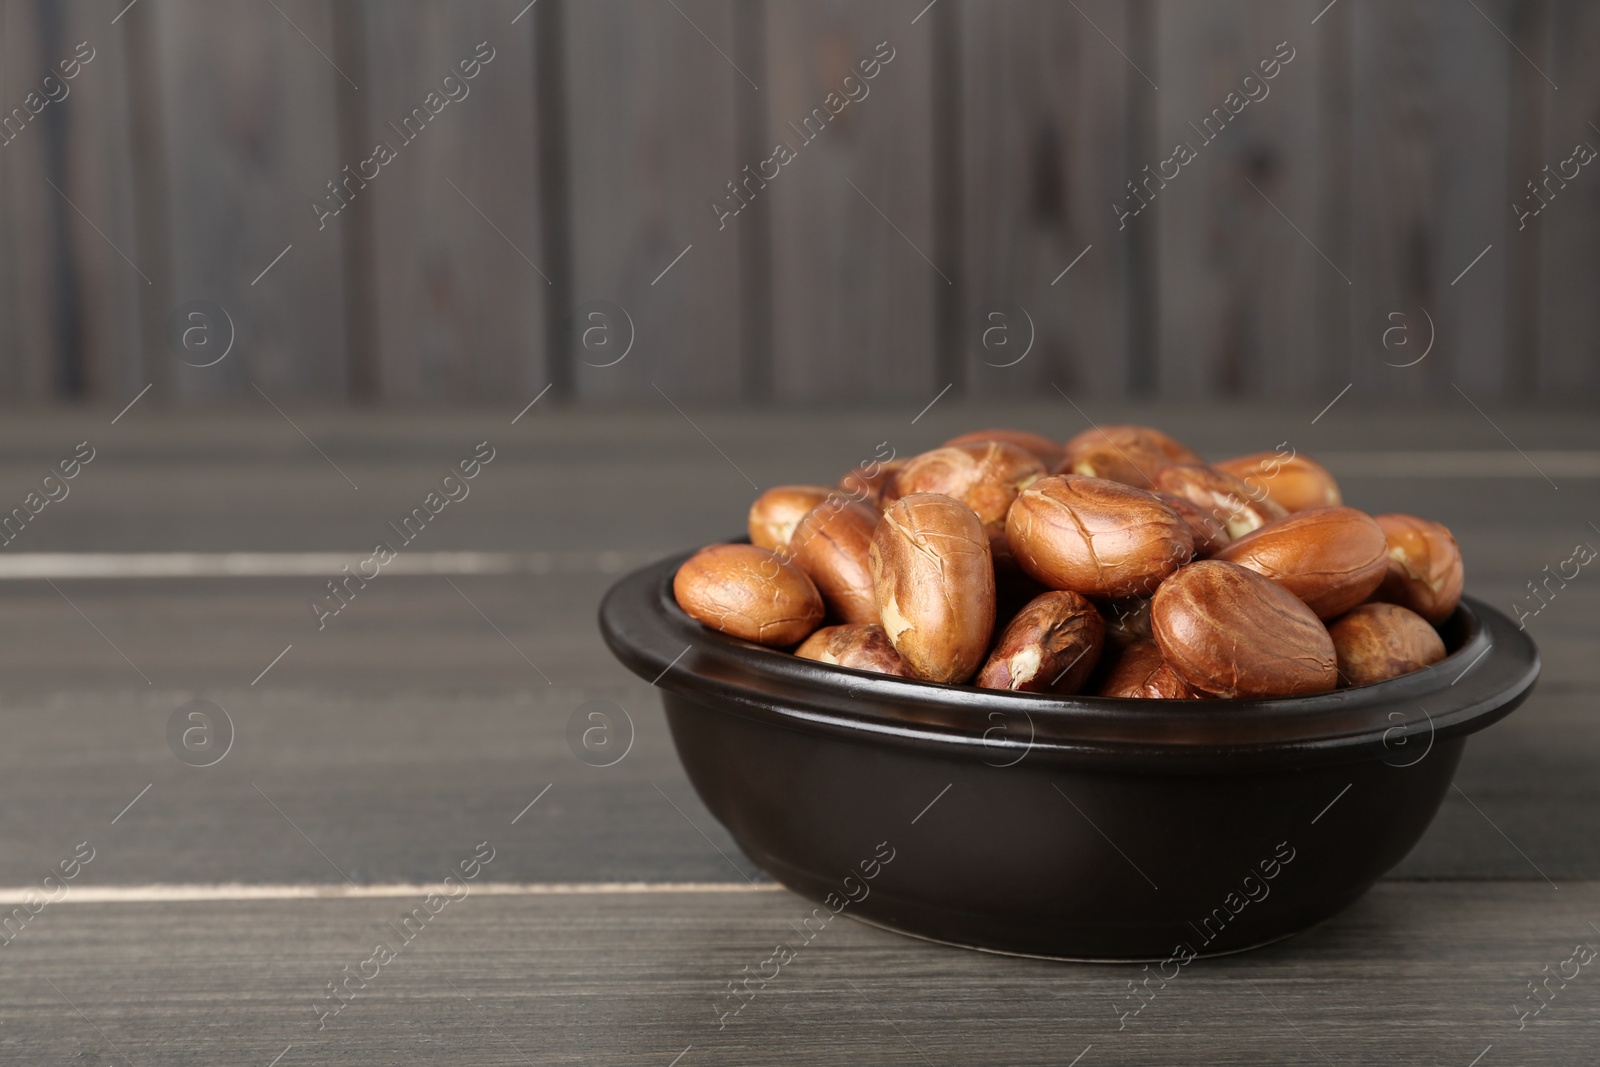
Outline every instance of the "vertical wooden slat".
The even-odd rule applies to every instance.
[[[75,215],[67,232],[67,252],[75,279],[83,395],[111,399],[134,396],[150,379],[141,379],[140,303],[145,290],[155,286],[157,266],[141,257],[135,221],[137,206],[131,181],[133,149],[126,92],[128,83],[127,52],[120,31],[103,11],[84,5],[59,5],[61,53],[54,62],[73,54],[81,42],[93,49],[94,59],[71,83],[73,87],[62,108],[65,163],[63,189],[93,224]]]
[[[1527,185],[1547,162],[1546,126],[1559,94],[1546,79],[1549,65],[1549,30],[1548,5],[1541,0],[1510,0],[1487,8],[1499,21],[1495,24],[1512,40],[1507,45],[1523,53],[1511,67],[1509,91],[1511,113],[1515,116],[1507,151],[1508,183],[1514,196],[1533,195]],[[1508,276],[1503,298],[1508,322],[1508,359],[1498,389],[1503,396],[1525,398],[1534,395],[1539,379],[1535,366],[1544,343],[1540,307],[1545,284],[1543,246],[1549,227],[1539,223],[1555,221],[1559,216],[1544,217],[1543,213],[1528,226],[1515,230],[1516,240],[1508,240]]]
[[[1452,382],[1473,396],[1499,394],[1504,386],[1509,351],[1505,294],[1508,257],[1501,255],[1516,234],[1508,204],[1513,194],[1509,186],[1507,152],[1517,118],[1511,110],[1509,86],[1512,68],[1524,62],[1483,16],[1504,20],[1507,4],[1481,4],[1483,13],[1462,5],[1434,5],[1427,12],[1427,42],[1433,70],[1438,72],[1427,92],[1436,102],[1435,159],[1427,182],[1437,200],[1436,266],[1429,272],[1433,290],[1429,295],[1439,336],[1428,362],[1396,372],[1428,370],[1427,388],[1459,402]]]
[[[936,289],[934,300],[935,380],[946,380],[957,397],[968,393],[967,346],[962,335],[970,299],[967,284],[965,186],[965,37],[967,5],[963,0],[954,0],[946,5],[925,9],[923,14],[930,18],[933,61],[931,94],[932,118],[931,139],[934,246],[932,256],[948,275],[950,284],[941,292]]]
[[[174,235],[169,224],[172,213],[167,151],[168,137],[164,88],[171,75],[164,69],[159,4],[139,4],[122,11],[117,24],[125,57],[124,87],[131,157],[126,179],[134,206],[134,248],[129,252],[150,282],[138,289],[138,364],[123,371],[133,379],[125,383],[133,392],[117,394],[110,399],[135,396],[148,383],[156,391],[151,400],[159,401],[172,395],[171,385],[182,367],[168,348],[166,319],[172,306]]]
[[[646,397],[659,404],[653,381],[675,401],[736,397],[740,390],[741,228],[750,221],[747,216],[719,221],[708,205],[739,172],[737,94],[756,92],[733,67],[736,37],[731,0],[679,0],[675,5],[637,0],[595,0],[566,8],[572,236],[576,281],[570,313],[583,312],[570,334],[578,394],[584,398]],[[601,310],[602,319],[586,317],[598,300],[620,307],[626,315]],[[631,319],[634,346],[622,362],[607,366],[620,356]]]
[[[1320,182],[1318,229],[1322,250],[1336,263],[1355,263],[1351,236],[1354,122],[1354,59],[1352,42],[1355,4],[1337,4],[1330,8],[1318,7],[1313,28],[1319,37],[1317,120]],[[1317,366],[1311,386],[1313,402],[1338,397],[1353,383],[1352,368],[1358,357],[1353,350],[1355,290],[1335,273],[1327,270],[1315,278],[1315,317],[1309,343]],[[1358,358],[1371,359],[1370,351]]]
[[[1511,116],[1506,104],[1510,65],[1523,62],[1489,22],[1506,16],[1503,3],[1463,7],[1413,2],[1353,4],[1356,55],[1351,205],[1354,246],[1350,270],[1357,283],[1352,322],[1352,376],[1359,391],[1402,397],[1447,393],[1459,403],[1453,383],[1477,395],[1499,388],[1506,337],[1504,290],[1508,253],[1506,162]],[[1463,277],[1460,273],[1490,244],[1496,246]],[[1403,366],[1422,357],[1431,336],[1433,347],[1424,362]]]
[[[73,391],[124,400],[148,381],[177,397],[253,396],[251,380],[278,396],[499,400],[563,382],[584,398],[655,397],[654,383],[678,400],[928,398],[951,381],[982,397],[1036,395],[1055,380],[1075,396],[1112,396],[1153,384],[1166,396],[1249,394],[1324,402],[1346,383],[1385,397],[1574,395],[1600,386],[1600,315],[1591,296],[1600,261],[1600,202],[1588,168],[1521,232],[1509,205],[1583,139],[1600,147],[1599,14],[1575,0],[1342,0],[1310,24],[1325,3],[988,0],[781,3],[762,0],[545,0],[513,25],[525,2],[316,4],[308,0],[142,0],[113,27],[98,6],[0,0],[0,103],[13,107],[78,40],[90,40],[97,59],[0,157],[0,389],[10,402]],[[183,367],[164,336],[172,307],[197,296],[223,304],[238,330],[233,356],[217,368]],[[1017,367],[985,366],[974,314],[993,300],[1025,307],[1037,332],[1033,352]],[[497,57],[411,144],[390,131],[481,40]],[[1286,39],[1296,60],[1209,145],[1191,129]],[[309,205],[380,139],[400,142],[396,159],[321,231]],[[626,308],[635,337],[628,359],[611,368],[568,318],[598,299]],[[895,60],[810,141],[794,130],[884,40]],[[1121,230],[1110,206],[1184,139],[1198,156]],[[796,153],[765,186],[750,176],[781,140]],[[1382,345],[1390,311],[1403,313],[1410,349]],[[1394,369],[1428,339],[1423,309],[1433,316],[1434,351],[1420,366]],[[751,203],[720,220],[714,202],[736,207],[728,181]],[[294,247],[257,285],[250,282],[292,241]]]
[[[738,228],[740,267],[739,301],[741,306],[740,350],[741,400],[759,403],[771,400],[774,392],[772,333],[773,316],[771,212],[739,210],[746,223]],[[766,158],[765,103],[758,92],[744,92],[746,78],[758,85],[767,82],[765,35],[767,0],[751,0],[735,5],[732,14],[736,48],[733,61],[739,66],[740,81],[732,82],[737,116],[736,158]]]
[[[346,397],[357,403],[371,403],[379,398],[381,387],[380,353],[377,334],[377,274],[374,229],[375,197],[358,194],[338,210],[337,225],[342,253],[340,268],[344,292],[344,353]],[[367,41],[364,7],[356,2],[331,6],[332,60],[338,72],[356,86],[367,84]],[[373,94],[336,89],[336,156],[348,160],[366,159],[371,155],[370,118],[367,102]],[[318,218],[318,234],[326,223]],[[359,194],[361,185],[352,183]]]
[[[155,265],[144,262],[137,233],[127,92],[129,74],[122,27],[110,25],[108,14],[86,6],[13,1],[4,5],[6,64],[3,93],[6,107],[24,105],[30,91],[58,95],[0,150],[6,257],[5,358],[9,399],[57,397],[131,396],[146,383],[140,379],[140,303]],[[62,62],[77,63],[75,78],[64,78]]]
[[[1003,366],[1021,353],[1028,329],[1026,321],[1005,323],[1008,347],[983,351],[968,308],[961,339],[972,395],[990,396],[1053,396],[1051,381],[1074,396],[1115,397],[1126,391],[1127,262],[1129,243],[1109,210],[1126,178],[1128,62],[1094,27],[1123,42],[1128,34],[1121,7],[1110,3],[1080,3],[1082,9],[1033,0],[1009,0],[1003,3],[967,5],[963,12],[965,132],[964,170],[967,273],[973,309],[1006,300],[1023,309],[1032,322],[1035,345],[1020,364]]]
[[[380,390],[383,397],[431,401],[493,397],[510,401],[545,383],[543,332],[548,270],[540,262],[540,215],[536,189],[536,126],[529,113],[534,94],[532,37],[527,19],[512,25],[518,4],[441,5],[410,0],[366,5],[368,86],[364,86],[370,152],[381,142],[396,152],[365,191],[373,197],[377,341],[381,355]],[[428,122],[402,122],[434,94],[446,101],[446,77],[459,100],[446,102]],[[491,59],[472,80],[463,80],[458,65],[482,46]]]
[[[947,384],[935,378],[934,308],[954,287],[947,274],[925,259],[935,247],[932,196],[932,22],[912,20],[927,3],[895,1],[872,4],[772,4],[767,11],[766,111],[768,138],[796,153],[745,210],[772,213],[774,382],[778,397],[795,399],[877,397],[930,398]],[[805,133],[803,122],[818,109],[827,116],[829,93],[845,94],[844,79],[859,77],[858,62],[871,59],[881,42],[892,60],[868,83],[868,95],[825,122],[812,119],[820,133]]]
[[[47,198],[53,248],[50,270],[53,289],[56,342],[52,377],[56,393],[65,397],[81,397],[87,388],[83,328],[84,294],[76,254],[79,250],[73,236],[85,229],[96,230],[94,222],[71,197],[68,169],[68,141],[74,117],[59,106],[41,113],[31,125],[42,142],[45,176],[56,196]],[[37,64],[51,71],[49,56],[64,54],[67,43],[61,8],[41,0],[38,4],[40,33]],[[49,94],[30,93],[36,107],[48,107]],[[92,50],[84,50],[84,57],[94,56]]]
[[[575,360],[571,351],[571,324],[564,310],[573,306],[572,220],[570,213],[570,145],[566,61],[566,0],[548,0],[532,9],[532,31],[534,38],[534,91],[532,101],[537,129],[537,188],[544,269],[549,278],[545,299],[544,362],[554,402],[571,401],[575,391]]]
[[[345,393],[341,234],[335,222],[319,233],[309,204],[340,171],[336,137],[336,94],[355,91],[329,62],[333,46],[327,7],[308,0],[280,0],[275,7],[242,0],[220,0],[208,4],[155,5],[161,63],[175,304],[198,297],[213,300],[228,312],[238,333],[233,352],[222,363],[201,369],[179,365],[173,385],[179,395],[201,397],[227,393],[254,398],[251,381],[272,396],[303,394],[335,399]],[[291,242],[295,246],[258,282],[252,283]]]
[[[1600,271],[1600,159],[1585,165],[1530,226],[1538,226],[1543,244],[1540,345],[1537,383],[1540,393],[1559,397],[1594,396],[1600,384],[1600,301],[1595,298]],[[1600,67],[1594,60],[1600,52],[1600,9],[1593,4],[1564,0],[1551,7],[1547,72],[1561,89],[1549,96],[1545,160],[1555,171],[1580,142],[1600,151]],[[1528,360],[1516,359],[1514,363],[1526,373]],[[1512,193],[1526,192],[1519,184]]]
[[[58,195],[47,185],[48,157],[46,141],[36,119],[22,125],[14,123],[4,136],[11,138],[0,150],[0,235],[6,254],[0,257],[0,346],[4,346],[0,369],[7,399],[18,401],[43,399],[55,393],[55,368],[60,346],[56,277],[60,254],[56,223]],[[4,76],[0,80],[0,106],[7,110],[23,106],[24,97],[40,76],[39,59],[43,54],[37,5],[30,0],[7,0],[3,6],[3,30]]]
[[[1437,153],[1437,117],[1430,87],[1435,78],[1427,37],[1428,6],[1415,0],[1353,4],[1355,54],[1353,120],[1357,134],[1353,142],[1352,225],[1353,257],[1346,271],[1361,281],[1353,302],[1351,375],[1358,393],[1411,397],[1420,395],[1443,360],[1398,369],[1384,363],[1408,363],[1417,356],[1429,333],[1417,309],[1439,310],[1433,299],[1437,292],[1438,203],[1431,188]]]
[[[1206,5],[1165,2],[1158,5],[1159,92],[1156,155],[1136,177],[1142,183],[1181,142],[1196,154],[1163,188],[1152,178],[1150,206],[1128,225],[1154,225],[1159,233],[1160,311],[1160,388],[1168,396],[1242,395],[1293,396],[1306,394],[1317,377],[1307,333],[1314,321],[1317,286],[1325,272],[1350,274],[1348,264],[1330,265],[1316,249],[1321,183],[1316,163],[1319,39],[1301,8],[1238,0]],[[1245,97],[1247,75],[1259,98],[1224,122],[1206,117]],[[1271,81],[1261,82],[1260,62],[1273,60],[1281,42],[1290,60]]]
[[[1126,242],[1127,268],[1127,383],[1130,393],[1140,397],[1154,396],[1159,390],[1160,281],[1157,255],[1159,228],[1145,225],[1125,232],[1125,222],[1119,219],[1118,234]],[[1156,18],[1158,0],[1129,0],[1127,7],[1127,69],[1123,76],[1128,123],[1124,146],[1124,175],[1110,196],[1125,196],[1126,183],[1146,165],[1146,160],[1158,147],[1157,130],[1158,102],[1156,94],[1145,90],[1156,88],[1151,73],[1161,73]]]

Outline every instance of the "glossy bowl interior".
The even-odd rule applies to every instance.
[[[1075,959],[1161,959],[1234,951],[1280,939],[1339,912],[1405,856],[1432,821],[1469,735],[1509,713],[1527,696],[1540,670],[1534,644],[1499,612],[1468,597],[1442,628],[1449,656],[1429,669],[1373,685],[1280,700],[1164,701],[1024,694],[921,682],[816,663],[710,631],[681,613],[670,582],[685,554],[637,570],[617,582],[600,607],[600,626],[609,647],[629,669],[658,685],[678,754],[700,797],[756,864],[818,905],[805,930],[843,913],[914,935],[981,949]]]

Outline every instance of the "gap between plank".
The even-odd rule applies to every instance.
[[[67,904],[282,900],[395,898],[423,896],[438,889],[438,883],[390,883],[353,886],[328,882],[270,885],[222,884],[161,884],[118,886],[69,887],[68,893],[54,903]],[[503,883],[488,882],[470,886],[471,895],[500,896],[568,896],[630,894],[748,893],[781,891],[784,887],[776,883],[689,882]],[[0,905],[22,904],[26,894],[38,899],[38,887],[0,888]]]
[[[0,554],[0,580],[273,577],[327,577],[370,556],[370,552],[268,552],[30,553]],[[661,558],[671,550],[652,551],[555,551],[533,552],[456,551],[401,553],[380,569],[384,575],[504,575],[567,572],[611,574]]]

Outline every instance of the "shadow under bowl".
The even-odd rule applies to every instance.
[[[1152,960],[1232,952],[1281,939],[1331,917],[1357,899],[1416,844],[1437,812],[1469,735],[1504,717],[1526,698],[1540,671],[1536,647],[1503,614],[1469,597],[1441,628],[1448,657],[1430,668],[1368,686],[1277,700],[1167,701],[1015,693],[922,682],[821,664],[710,631],[677,608],[670,583],[685,554],[638,569],[612,586],[599,611],[607,646],[630,670],[658,685],[677,752],[700,798],[750,858],[781,883],[818,904],[805,930],[843,913],[914,936],[990,951],[1085,960]]]

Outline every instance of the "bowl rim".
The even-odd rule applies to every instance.
[[[1362,753],[1403,768],[1415,751],[1484,728],[1513,710],[1527,696],[1541,671],[1537,647],[1504,614],[1467,595],[1442,627],[1453,649],[1442,661],[1420,671],[1372,684],[1301,697],[1199,701],[1024,693],[928,682],[819,663],[710,630],[681,612],[672,593],[672,577],[693,549],[638,568],[616,581],[600,604],[599,624],[608,646],[626,666],[655,686],[701,704],[799,729],[974,753],[997,767],[1039,750],[1083,754],[1179,757],[1203,762]]]

